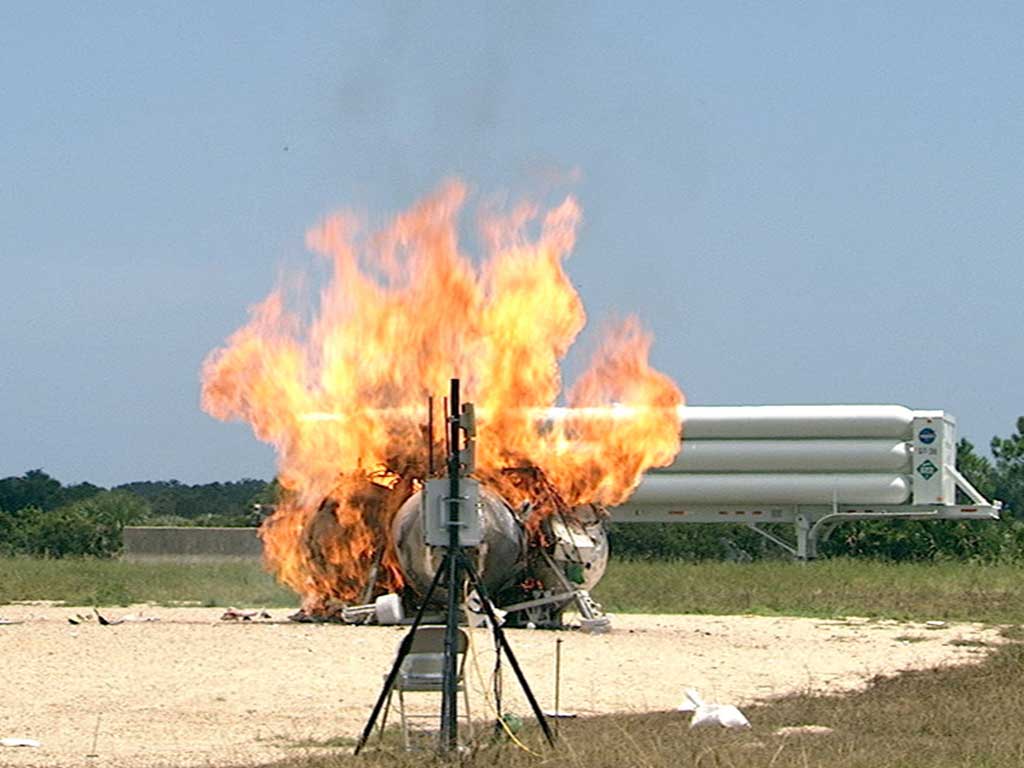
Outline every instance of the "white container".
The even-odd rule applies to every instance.
[[[910,474],[911,450],[907,441],[881,438],[877,439],[842,439],[714,440],[684,439],[681,452],[670,466],[654,469],[654,473],[737,472],[902,472]]]
[[[401,623],[405,617],[402,602],[400,596],[394,593],[387,593],[376,598],[374,604],[374,613],[378,623],[382,625],[396,625]]]
[[[910,439],[914,413],[909,408],[893,405],[827,405],[823,406],[685,406],[678,409],[682,422],[684,439],[715,439],[844,438],[881,438]]]
[[[870,473],[798,474],[793,473],[777,474],[757,473],[735,474],[722,473],[680,474],[653,474],[645,476],[636,490],[622,507],[645,506],[670,507],[711,504],[718,505],[829,504],[834,500],[841,504],[903,504],[910,498],[911,478],[901,474]]]

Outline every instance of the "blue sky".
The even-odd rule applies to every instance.
[[[302,233],[325,213],[347,206],[382,216],[401,209],[451,175],[466,178],[479,198],[554,195],[550,179],[579,174],[577,182],[557,187],[578,196],[586,217],[569,268],[593,319],[635,311],[655,334],[654,363],[677,379],[694,404],[889,402],[951,411],[974,443],[1009,433],[1024,407],[1020,396],[1024,199],[1024,8],[1021,4],[853,3],[560,4],[104,4],[90,8],[42,3],[0,8],[0,477],[40,466],[67,483],[176,478],[187,483],[273,475],[274,455],[242,425],[215,422],[197,407],[202,358],[237,327],[285,267],[306,265]]]

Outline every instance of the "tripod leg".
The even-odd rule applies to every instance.
[[[378,741],[382,742],[383,740],[393,695],[393,691],[388,693],[388,696],[384,708],[378,736]]]
[[[438,569],[422,603],[407,634],[403,639],[398,651],[395,661],[386,679],[382,690],[366,725],[354,750],[354,754],[358,755],[372,733],[376,720],[391,692],[397,678],[401,665],[411,648],[414,636],[421,622],[427,606],[446,568],[447,552]]]
[[[550,746],[554,746],[554,738],[546,719],[536,700],[530,687],[506,638],[503,630],[494,613],[488,596],[471,562],[460,554],[463,566],[470,582],[476,590],[480,598],[485,611],[491,623],[492,630],[501,647],[505,652],[521,687],[544,734]]]

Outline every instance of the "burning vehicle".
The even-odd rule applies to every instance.
[[[680,448],[678,409],[685,401],[675,382],[649,365],[651,338],[633,317],[607,329],[588,366],[572,386],[564,387],[560,365],[587,322],[583,305],[563,266],[575,243],[582,211],[572,197],[547,211],[528,203],[504,213],[484,212],[478,225],[485,256],[476,263],[462,251],[458,218],[467,196],[466,186],[454,180],[385,225],[373,230],[349,212],[330,216],[306,233],[306,246],[329,261],[330,275],[312,312],[293,308],[298,282],[278,288],[252,310],[250,321],[207,357],[202,372],[202,406],[216,419],[248,421],[257,437],[276,447],[283,498],[260,530],[267,566],[302,598],[303,614],[310,617],[354,616],[353,608],[388,594],[400,595],[407,608],[418,604],[440,561],[438,548],[430,543],[431,485],[442,476],[433,458],[446,450],[443,428],[435,436],[432,399],[456,375],[476,407],[472,414],[475,439],[463,459],[480,486],[470,517],[482,530],[472,554],[482,580],[512,622],[558,626],[563,608],[574,603],[585,619],[596,618],[600,610],[588,597],[607,565],[606,509],[626,501],[646,470],[671,464]]]

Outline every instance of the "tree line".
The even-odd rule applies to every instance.
[[[190,485],[175,480],[131,482],[108,489],[85,482],[66,486],[39,468],[20,475],[0,479],[0,554],[25,554],[55,557],[70,555],[109,556],[121,551],[121,531],[125,525],[257,526],[262,518],[258,505],[273,505],[280,490],[277,482],[257,479]],[[843,524],[822,547],[822,554],[877,557],[897,560],[964,559],[1024,561],[1024,417],[1019,418],[1010,438],[993,437],[990,445],[993,459],[978,454],[968,440],[959,441],[957,463],[961,472],[985,497],[1005,502],[1002,521],[860,521]],[[699,560],[704,559],[752,559],[779,556],[779,551],[745,526],[656,524],[648,525],[611,525],[612,552],[622,557]]]
[[[250,526],[258,524],[260,515],[257,505],[273,503],[277,489],[277,483],[250,478],[235,482],[188,485],[175,480],[126,483],[109,489],[87,483],[64,485],[41,469],[32,469],[23,474],[0,479],[0,554],[24,554],[52,557],[75,555],[107,557],[118,553],[122,545],[122,531],[125,525]]]

